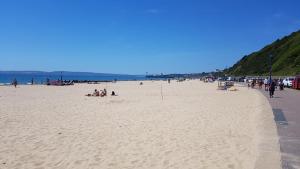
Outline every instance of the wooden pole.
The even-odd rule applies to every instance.
[[[161,85],[161,97],[163,101],[163,94],[162,83]]]

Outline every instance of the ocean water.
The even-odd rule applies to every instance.
[[[16,73],[14,74],[1,74],[0,72],[0,83],[11,83],[15,78],[18,82],[18,84],[24,84],[31,83],[31,82],[33,78],[34,83],[37,84],[41,84],[45,83],[47,79],[54,80],[58,80],[62,77],[61,76],[56,74],[50,75],[52,74],[21,74]],[[64,75],[62,76],[63,80],[81,80],[100,81],[109,81],[116,80],[120,81],[131,80],[145,80],[146,78],[145,76],[139,75],[80,75],[73,74],[71,75]]]

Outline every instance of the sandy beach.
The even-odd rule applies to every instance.
[[[58,87],[52,86],[21,86],[15,87],[0,86],[0,168],[17,169],[170,169],[275,169],[281,168],[280,156],[277,132],[270,105],[264,96],[257,91],[241,86],[237,86],[238,91],[223,91],[217,90],[217,83],[204,83],[198,80],[192,80],[179,83],[174,81],[170,84],[162,81],[146,81],[140,86],[138,81],[133,81],[90,85],[86,84],[77,84],[73,86]],[[118,96],[96,97],[86,97],[85,94],[92,93],[94,89],[102,89],[107,88],[109,94],[113,89]]]

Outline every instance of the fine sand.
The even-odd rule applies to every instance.
[[[246,87],[238,86],[238,91],[223,91],[217,90],[217,83],[204,83],[198,80],[178,82],[146,81],[143,86],[136,82],[128,82],[106,83],[91,85],[83,84],[63,87],[47,86],[36,86],[0,87],[0,168],[34,169],[173,169],[280,169],[281,162],[276,128],[268,101],[257,91]],[[93,92],[94,88],[101,89],[106,88],[109,93],[113,90],[119,95],[115,97],[109,96],[103,98],[89,97],[83,95]]]

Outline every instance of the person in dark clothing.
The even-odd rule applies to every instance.
[[[12,83],[12,85],[14,85],[15,89],[17,87],[18,83],[16,79],[17,78],[15,78]]]
[[[254,79],[251,83],[251,88],[254,88],[255,87],[255,83]]]
[[[269,88],[270,98],[273,98],[276,85],[274,81],[272,81]]]
[[[284,85],[282,81],[280,79],[279,84],[279,88],[281,91],[284,90]]]
[[[259,82],[259,89],[262,89],[263,83],[263,81],[261,79]]]

